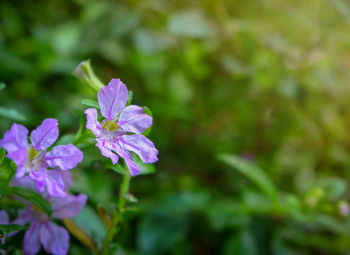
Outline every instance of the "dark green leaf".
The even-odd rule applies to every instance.
[[[43,212],[49,216],[52,214],[52,210],[51,206],[42,196],[35,192],[29,189],[18,187],[12,187],[9,192],[9,194],[11,194],[19,196],[27,200],[40,208]]]
[[[0,230],[1,236],[5,236],[10,233],[15,231],[19,231],[28,229],[29,225],[29,224],[24,225],[8,224],[0,224]]]

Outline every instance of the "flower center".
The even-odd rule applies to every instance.
[[[49,218],[38,206],[34,205],[32,207],[31,213],[33,217],[37,220],[41,222],[45,222],[45,221],[49,220]]]
[[[119,128],[117,124],[117,121],[113,120],[106,120],[102,125],[102,129],[107,129],[111,131],[117,131]]]
[[[35,150],[30,144],[27,150],[27,159],[23,165],[26,171],[26,172],[35,171],[39,171],[41,168],[46,167],[46,164],[44,160],[45,152],[46,151],[41,151]]]

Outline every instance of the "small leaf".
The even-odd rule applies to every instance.
[[[218,159],[239,171],[239,172],[243,174],[252,181],[264,191],[266,195],[268,195],[271,199],[276,200],[278,196],[277,190],[276,188],[270,179],[265,173],[264,171],[260,169],[257,165],[244,159],[243,158],[228,154],[218,154]]]
[[[26,117],[18,112],[17,110],[13,109],[9,109],[2,107],[0,107],[0,116],[8,118],[16,121],[20,121],[21,122],[26,121]]]
[[[79,102],[83,105],[94,108],[99,109],[100,109],[100,107],[97,101],[96,100],[88,99],[83,99]]]
[[[132,157],[134,162],[138,164],[141,168],[141,175],[143,175],[155,173],[156,169],[154,165],[155,164],[146,164],[141,161],[141,160],[136,154],[132,153]]]
[[[15,231],[19,231],[28,229],[29,225],[29,224],[24,225],[8,224],[0,224],[0,230],[1,236],[5,236],[10,233]]]
[[[0,148],[0,162],[4,162],[2,161],[4,160],[6,155],[6,151],[2,148]]]
[[[43,212],[49,216],[52,214],[52,209],[50,204],[40,195],[34,191],[31,190],[26,188],[16,187],[12,187],[9,192],[9,194],[11,194],[19,196],[27,200],[40,208]]]
[[[106,169],[110,169],[122,175],[124,175],[124,169],[122,165],[120,164],[116,164],[114,166],[111,162],[109,162],[105,164],[104,168]]]
[[[128,99],[126,105],[127,106],[131,104],[133,97],[133,93],[130,89],[128,92],[129,97],[128,95]]]
[[[123,196],[126,200],[127,202],[132,203],[137,203],[138,201],[138,199],[132,194],[128,192],[128,193],[123,194]]]
[[[144,106],[143,109],[144,109],[144,113],[152,117],[153,117],[152,111],[146,106]],[[146,136],[149,134],[152,128],[152,126],[151,126],[143,132],[143,135]]]

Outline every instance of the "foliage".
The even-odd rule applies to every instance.
[[[348,191],[350,167],[350,97],[349,46],[350,4],[343,0],[304,1],[300,0],[234,1],[225,0],[183,1],[119,1],[99,0],[49,1],[1,1],[0,64],[0,96],[1,134],[8,129],[14,120],[32,129],[46,116],[60,119],[60,132],[80,146],[82,140],[89,141],[93,138],[86,131],[74,139],[75,132],[81,124],[75,109],[82,110],[95,105],[95,93],[71,75],[77,65],[84,59],[91,59],[91,63],[104,84],[114,77],[121,78],[133,92],[133,102],[139,105],[146,105],[152,110],[155,123],[149,135],[160,150],[159,161],[154,168],[146,169],[153,174],[134,177],[129,191],[139,200],[139,211],[130,204],[117,240],[119,250],[125,254],[344,254],[350,251],[350,212]],[[84,150],[84,162],[74,171],[73,192],[88,194],[91,208],[116,202],[122,177],[102,164],[102,157],[92,141]],[[73,222],[84,225],[88,233],[98,233],[96,243],[100,245],[103,226],[94,215],[92,222],[83,217],[91,218],[93,213],[88,210]],[[76,239],[71,238],[72,254],[88,254],[87,248]],[[21,241],[13,238],[14,246]]]

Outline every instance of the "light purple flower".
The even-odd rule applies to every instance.
[[[30,226],[25,234],[22,247],[24,255],[33,255],[39,252],[41,244],[48,253],[56,255],[64,255],[68,253],[69,245],[69,234],[66,229],[52,222],[52,218],[61,219],[74,217],[74,216],[78,215],[86,203],[87,199],[87,195],[81,194],[77,196],[68,195],[64,198],[58,197],[50,197],[49,201],[51,204],[53,212],[51,217],[48,216],[35,206],[29,206],[25,209],[19,211],[19,217],[12,223],[16,224],[23,225],[29,222]]]
[[[66,192],[64,190],[64,183],[61,175],[58,171],[63,170],[68,170],[74,168],[83,158],[83,153],[72,144],[55,146],[49,151],[46,150],[57,140],[59,131],[58,128],[58,123],[56,119],[45,119],[42,124],[32,131],[30,136],[31,144],[28,143],[27,137],[29,132],[23,125],[17,124],[13,124],[10,130],[5,133],[4,138],[0,142],[0,146],[4,148],[7,152],[7,157],[13,160],[17,165],[17,171],[15,177],[20,179],[24,176],[29,175],[31,179],[35,181],[36,186],[39,192],[43,192],[46,188],[49,194],[53,196],[58,196],[62,197],[66,196]],[[55,168],[55,170],[48,170],[48,168]]]
[[[85,111],[87,118],[86,128],[90,129],[96,137],[96,145],[100,150],[103,156],[110,158],[115,165],[119,159],[118,155],[124,159],[128,168],[132,176],[139,174],[141,171],[141,167],[134,162],[129,151],[136,153],[144,163],[153,163],[157,161],[158,151],[149,139],[141,134],[152,125],[152,117],[144,113],[141,107],[134,105],[125,106],[128,99],[128,91],[125,85],[118,79],[112,79],[106,87],[101,88],[98,94],[98,102],[101,109],[101,113],[105,118],[100,124],[97,119],[98,114],[96,109],[90,108]]]

